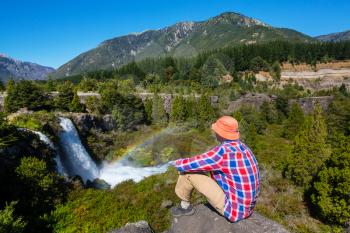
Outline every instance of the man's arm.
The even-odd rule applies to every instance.
[[[220,163],[222,159],[222,155],[224,154],[224,149],[220,146],[218,146],[203,154],[188,158],[185,158],[176,160],[175,165],[176,169],[181,172],[197,172],[208,171],[219,170],[221,167]]]

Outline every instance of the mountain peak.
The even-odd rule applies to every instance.
[[[240,26],[244,26],[248,27],[260,25],[259,26],[271,27],[269,25],[261,21],[244,15],[240,13],[232,12],[225,12],[221,14],[210,19],[209,18],[209,22],[216,23],[225,23],[236,24]]]
[[[138,34],[130,34],[106,40],[97,47],[78,56],[72,60],[60,67],[55,74],[58,77],[67,76],[100,69],[111,69],[119,67],[132,61],[139,61],[146,58],[156,58],[165,56],[184,57],[192,57],[198,55],[199,53],[236,44],[249,44],[274,40],[307,41],[312,41],[313,39],[303,34],[293,30],[274,28],[256,19],[248,17],[238,13],[230,12],[226,12],[207,20],[195,22],[191,21],[182,21],[158,30],[151,30]]]

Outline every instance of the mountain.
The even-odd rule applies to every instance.
[[[315,39],[291,29],[281,28],[275,28],[260,21],[237,13],[227,12],[201,22],[181,22],[171,26],[158,30],[148,30],[141,33],[128,35],[114,38],[103,42],[95,48],[81,54],[57,69],[56,76],[59,77],[66,76],[99,69],[109,69],[120,66],[134,60],[139,60],[150,57],[156,57],[168,55],[178,57],[189,57],[194,56],[203,51],[240,43],[247,44],[273,40],[313,41]]]
[[[8,81],[9,79],[20,80],[18,79],[37,80],[42,80],[47,78],[47,75],[56,70],[53,68],[39,65],[34,63],[28,62],[19,61],[1,54],[0,55],[0,80],[4,82]]]
[[[324,35],[319,36],[315,37],[317,39],[321,41],[327,41],[334,42],[341,41],[350,40],[350,30],[348,31],[347,31],[335,33]]]

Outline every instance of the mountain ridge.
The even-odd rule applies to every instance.
[[[147,58],[154,58],[167,56],[182,57],[192,57],[202,52],[235,44],[248,44],[274,40],[288,40],[308,42],[316,40],[306,35],[291,29],[281,28],[275,28],[259,20],[238,13],[226,12],[203,21],[184,21],[156,30],[147,30],[141,33],[134,33],[105,40],[96,47],[79,55],[57,69],[54,76],[59,77],[67,76],[100,69],[112,69],[120,66],[132,61],[138,61]]]
[[[321,41],[328,42],[337,42],[341,41],[350,40],[350,30],[346,31],[333,33],[322,35],[315,37],[317,39]]]
[[[24,61],[19,60],[0,53],[0,80],[4,82],[6,82],[11,79],[16,80],[24,79],[29,80],[44,80],[47,78],[48,74],[56,70],[54,68],[41,65],[32,62]]]

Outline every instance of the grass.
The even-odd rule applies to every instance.
[[[161,232],[169,228],[171,221],[169,210],[160,208],[162,201],[167,200],[177,203],[178,199],[174,193],[174,189],[177,177],[177,173],[174,168],[170,168],[166,173],[149,177],[138,183],[127,181],[118,185],[114,189],[107,191],[87,189],[80,189],[72,191],[66,203],[57,207],[50,217],[53,223],[54,231],[58,233],[79,232],[104,232],[124,226],[128,222],[133,222],[141,220],[146,220],[156,232]],[[261,193],[257,202],[256,211],[280,223],[293,232],[309,233],[318,232],[331,232],[331,228],[310,216],[307,206],[303,199],[303,190],[281,176],[283,165],[292,148],[290,141],[281,137],[283,130],[282,126],[276,125],[269,125],[264,135],[259,135],[256,153],[261,171]],[[172,146],[176,149],[184,149],[188,154],[181,155],[191,156],[195,152],[203,151],[205,146],[213,142],[209,132],[200,132],[196,130],[183,131],[185,132],[171,134],[156,141],[167,148]],[[194,191],[193,204],[204,203],[205,199]]]

